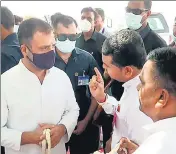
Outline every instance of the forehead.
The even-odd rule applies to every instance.
[[[108,65],[112,64],[112,56],[108,55],[109,56],[102,55],[102,59],[104,64]]]
[[[103,18],[99,15],[97,15],[96,19],[101,19]]]
[[[63,24],[59,23],[57,26],[56,31],[57,34],[76,34],[77,30],[76,25],[73,23],[65,27]]]
[[[140,75],[144,80],[153,81],[153,80],[155,77],[155,73],[156,69],[155,68],[155,63],[149,60],[144,64],[142,71],[141,70],[141,75]]]
[[[144,9],[145,8],[144,3],[143,1],[129,1],[128,3],[128,7],[132,9]]]
[[[94,13],[90,11],[86,11],[88,12],[84,12],[80,15],[83,17],[89,17],[94,18]]]
[[[33,37],[31,43],[32,45],[37,46],[45,46],[50,45],[55,43],[55,39],[54,36],[53,31],[52,31],[48,33],[40,32],[36,32]]]

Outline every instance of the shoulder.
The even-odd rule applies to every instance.
[[[149,36],[149,40],[153,40],[155,45],[158,45],[158,47],[162,47],[167,46],[166,41],[160,36],[155,32],[152,30],[149,32],[148,38]]]
[[[98,32],[96,32],[96,35],[99,41],[103,41],[104,42],[107,37],[102,34]]]
[[[1,51],[1,52],[6,54],[6,55],[14,58],[17,62],[23,57],[20,49],[20,46],[16,45],[8,45],[4,44],[3,46],[2,44]]]
[[[155,154],[175,154],[176,148],[175,143],[175,139],[176,135],[175,133],[171,133],[171,131],[169,134],[163,131],[161,132],[159,132],[152,135],[147,138],[139,148],[134,154],[146,153]]]
[[[77,54],[78,54],[82,61],[83,60],[90,60],[90,61],[94,60],[93,56],[88,52],[79,48],[76,47],[75,50]]]
[[[52,67],[50,70],[53,76],[57,76],[56,79],[59,75],[60,76],[59,79],[60,80],[63,78],[67,78],[67,74],[62,70],[56,67]]]

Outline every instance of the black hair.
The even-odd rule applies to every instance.
[[[102,51],[103,55],[107,56],[110,55],[112,56],[112,63],[118,67],[133,66],[141,70],[146,60],[146,52],[143,41],[141,37],[137,32],[130,30],[125,29],[116,33],[110,37],[106,39],[104,43],[103,44]]]
[[[103,9],[99,8],[95,8],[95,12],[96,11],[98,15],[100,15],[103,21],[105,20],[105,14]]]
[[[169,47],[165,47],[163,48],[159,48],[154,50],[150,52],[147,58],[147,60],[153,61],[155,63],[154,70],[155,76],[156,74],[159,78],[160,87],[161,85],[163,89],[164,87],[168,92],[173,93],[176,97],[176,48]]]
[[[23,18],[16,15],[14,15],[15,23],[15,25],[17,25],[23,21]]]
[[[59,16],[60,18],[60,15],[63,15],[59,12],[56,13],[51,16],[51,21],[52,27],[54,25],[55,21]]]
[[[151,10],[152,5],[152,1],[150,0],[144,0],[144,3],[145,9],[150,10]]]
[[[13,13],[6,7],[2,6],[1,7],[1,23],[5,29],[10,30],[8,29],[14,28],[15,21]]]
[[[93,12],[94,16],[95,20],[96,19],[98,14],[97,13],[92,7],[86,7],[81,10],[81,14],[85,12]]]
[[[46,34],[51,32],[52,31],[52,27],[46,22],[40,19],[34,18],[30,18],[30,19],[23,21],[20,25],[18,31],[18,37],[20,44],[20,45],[25,44],[31,45],[29,44],[33,37],[36,32],[41,32],[46,33]]]
[[[78,25],[75,19],[70,16],[65,15],[60,13],[57,13],[51,16],[51,20],[53,28],[57,28],[57,25],[60,23],[64,25],[66,27],[67,27],[71,24],[73,23],[77,26],[75,27],[78,27]]]

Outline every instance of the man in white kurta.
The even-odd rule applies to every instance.
[[[38,31],[34,35],[31,42],[32,46],[35,42],[35,47],[33,46],[33,50],[39,46],[49,44],[47,50],[43,47],[39,47],[42,49],[36,49],[36,53],[40,50],[48,51],[43,54],[34,54],[34,51],[30,51],[33,55],[33,61],[30,62],[25,54],[27,49],[22,44],[21,49],[24,57],[19,64],[3,74],[1,78],[1,145],[5,147],[6,154],[41,154],[42,150],[40,145],[42,134],[42,127],[49,127],[49,125],[54,125],[51,129],[52,133],[51,138],[55,136],[55,140],[51,140],[52,147],[51,152],[53,154],[66,154],[65,144],[69,139],[77,123],[79,112],[79,108],[75,99],[74,92],[70,81],[68,77],[64,72],[57,68],[53,67],[55,55],[52,49],[54,48],[53,43],[54,37],[50,26],[38,19],[30,19],[23,22],[18,30],[25,32],[26,28],[29,30],[28,26],[43,27],[46,29],[47,33]],[[43,80],[39,79],[40,74],[36,72],[41,69],[46,69],[46,73]],[[41,60],[44,57],[46,61]],[[22,36],[24,34],[18,33]],[[62,136],[58,136],[62,133]],[[34,57],[37,55],[38,58]],[[30,69],[34,72],[28,70]],[[53,143],[58,143],[54,145]],[[60,138],[60,140],[56,139]]]
[[[154,123],[147,125],[143,127],[148,135],[148,136],[140,146],[133,143],[129,140],[125,138],[121,139],[120,143],[120,147],[118,150],[118,154],[124,154],[121,149],[125,148],[128,150],[128,154],[176,154],[176,106],[176,82],[175,78],[176,78],[175,74],[176,66],[176,48],[171,48],[165,47],[167,48],[159,48],[149,53],[147,61],[144,66],[140,75],[141,82],[138,86],[140,102],[140,110],[152,119]]]
[[[37,154],[41,153],[41,149],[39,145],[30,144],[22,146],[20,145],[22,132],[31,131],[36,129],[40,123],[61,124],[65,125],[67,129],[67,133],[56,147],[52,149],[52,154],[60,153],[63,154],[65,153],[65,144],[68,140],[74,129],[77,123],[77,119],[79,114],[79,109],[77,105],[71,83],[69,79],[66,74],[62,71],[54,67],[50,69],[42,85],[36,76],[32,73],[20,62],[19,64],[1,76],[1,139],[1,143],[6,149],[6,154]]]

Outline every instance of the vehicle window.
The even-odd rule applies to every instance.
[[[159,14],[157,15],[152,15],[148,18],[148,22],[151,29],[156,32],[159,33],[168,33],[169,32],[169,28],[165,19],[164,16],[163,16]]]
[[[164,27],[160,19],[158,18],[149,18],[149,20],[148,21],[150,26],[152,30],[156,31],[157,30],[164,30]]]

